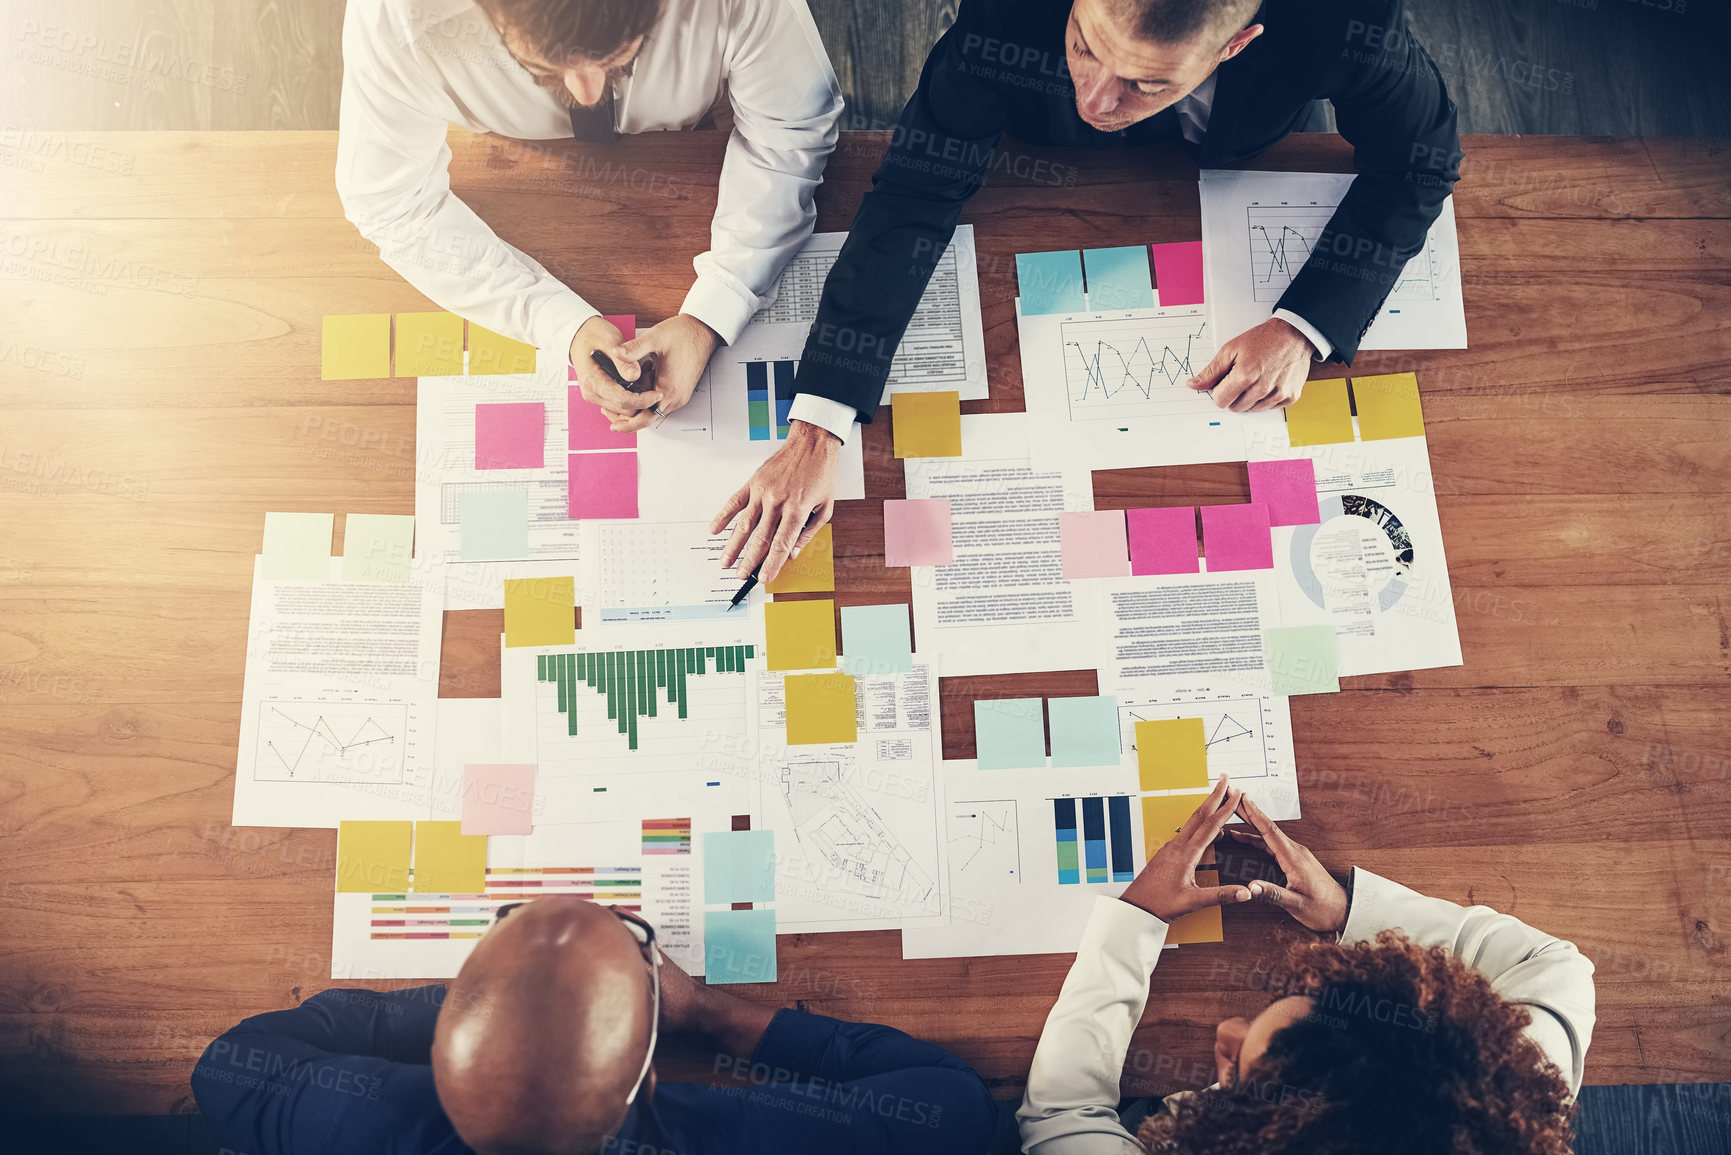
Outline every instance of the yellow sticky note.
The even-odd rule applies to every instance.
[[[892,407],[894,454],[895,458],[960,457],[962,453],[959,391],[936,392],[900,392],[894,395]]]
[[[448,312],[397,313],[395,328],[395,377],[412,377],[444,375],[460,375],[463,371],[463,319]]]
[[[836,667],[835,621],[834,602],[828,599],[772,602],[765,607],[767,654],[767,668],[772,671],[812,669],[832,669]]]
[[[789,675],[784,681],[787,741],[788,745],[853,742],[857,740],[854,676],[842,674]]]
[[[411,847],[411,823],[407,821],[344,821],[339,822],[337,861],[337,890],[341,893],[404,893],[408,888]]]
[[[1169,924],[1166,939],[1166,944],[1180,944],[1216,943],[1223,941],[1222,907],[1213,905],[1180,917]],[[1217,871],[1199,870],[1196,874],[1196,886],[1210,888],[1219,885]]]
[[[1360,438],[1365,441],[1425,435],[1416,375],[1409,373],[1355,377],[1350,384],[1356,405]]]
[[[1205,734],[1201,718],[1184,718],[1172,720],[1137,721],[1135,730],[1141,790],[1208,789],[1208,784]]]
[[[536,349],[531,345],[510,339],[476,324],[469,324],[469,375],[519,374],[536,372]]]
[[[325,380],[344,380],[389,377],[391,352],[391,314],[328,316],[323,318],[321,353],[321,378]]]
[[[801,551],[799,557],[789,559],[777,576],[766,588],[772,594],[833,591],[835,587],[834,559],[832,525],[826,523]]]
[[[1354,441],[1350,406],[1345,378],[1307,381],[1298,401],[1285,408],[1287,429],[1290,443],[1293,447]]]
[[[1206,793],[1142,797],[1145,854],[1150,858],[1162,845],[1171,840],[1195,810],[1207,797]]]
[[[462,894],[482,894],[486,887],[487,835],[462,835],[460,821],[419,821],[414,824],[414,867],[411,891],[421,893]]]
[[[574,578],[566,576],[526,579],[505,579],[504,584],[504,616],[507,647],[570,645],[575,641],[574,606]]]

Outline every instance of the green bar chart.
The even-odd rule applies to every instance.
[[[578,735],[578,696],[584,690],[606,698],[608,720],[616,725],[618,733],[627,737],[629,750],[637,751],[639,718],[656,718],[664,702],[680,720],[688,717],[688,677],[744,673],[746,661],[755,658],[755,645],[737,645],[612,651],[593,653],[554,653],[537,656],[537,681],[556,684],[558,712],[566,718],[566,733]]]

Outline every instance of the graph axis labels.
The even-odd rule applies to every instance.
[[[323,701],[266,700],[260,702],[254,761],[255,781],[306,781],[335,784],[400,785],[405,779],[408,706],[400,703],[388,704]]]
[[[1071,421],[1121,421],[1195,415],[1210,405],[1207,398],[1190,389],[1186,382],[1213,358],[1215,350],[1206,315],[1199,309],[1185,315],[1131,318],[1105,318],[1065,321],[1060,326],[1068,416]]]

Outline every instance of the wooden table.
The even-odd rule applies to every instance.
[[[319,381],[320,316],[429,308],[344,221],[332,182],[334,133],[70,135],[0,152],[0,952],[0,1110],[154,1113],[189,1109],[188,1072],[205,1043],[245,1014],[294,1005],[329,981],[333,831],[229,828],[252,561],[266,509],[411,513],[415,434],[412,380]],[[1456,901],[1482,901],[1577,942],[1598,964],[1599,1022],[1586,1067],[1589,1083],[1731,1080],[1731,396],[1731,148],[1724,143],[1472,138],[1457,201],[1472,349],[1458,353],[1365,354],[1358,371],[1418,371],[1466,663],[1458,668],[1349,679],[1338,696],[1298,699],[1292,709],[1305,818],[1291,827],[1334,868],[1357,863]],[[453,185],[498,230],[612,311],[657,318],[676,310],[707,240],[722,136],[651,136],[604,148],[531,146],[453,133]],[[1049,153],[1013,146],[964,217],[977,227],[992,397],[969,411],[1022,409],[1012,304],[1016,251],[1197,238],[1196,169],[1180,152]],[[902,962],[894,933],[783,937],[779,984],[749,994],[899,1026],[954,1047],[1008,1097],[1016,1094],[1067,957]],[[1229,911],[1226,943],[1167,956],[1126,1074],[1126,1094],[1206,1083],[1213,1023],[1262,1004],[1281,919],[1263,909]],[[1100,507],[1245,499],[1239,465],[1097,473]],[[845,502],[835,518],[842,602],[907,596],[906,572],[883,568],[880,506]],[[1093,692],[1092,671],[943,682],[944,754],[971,756],[973,697]],[[447,616],[442,693],[497,695],[497,613]],[[845,135],[819,196],[819,229],[845,229],[885,143],[883,134]],[[1347,170],[1349,150],[1330,137],[1291,139],[1267,158],[1270,167]],[[903,493],[882,422],[867,433],[868,490],[876,499]]]

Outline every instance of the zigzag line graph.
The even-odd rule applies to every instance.
[[[402,773],[402,745],[407,723],[407,706],[389,704],[268,702],[262,702],[255,763],[255,777],[266,780],[350,781],[375,783],[400,781]]]
[[[1157,381],[1169,388],[1191,377],[1200,366],[1193,363],[1194,349],[1207,330],[1205,321],[1195,331],[1184,336],[1181,350],[1170,343],[1162,344],[1157,354],[1146,337],[1140,337],[1127,355],[1117,347],[1097,339],[1090,351],[1074,341],[1066,345],[1074,347],[1083,364],[1084,375],[1081,393],[1074,400],[1086,403],[1096,392],[1102,400],[1112,400],[1127,389],[1136,390],[1144,400],[1153,397]]]
[[[1199,314],[1064,322],[1061,335],[1068,407],[1072,420],[1126,420],[1200,414],[1209,408],[1207,399],[1189,389],[1186,381],[1205,366],[1215,353],[1207,320]]]

